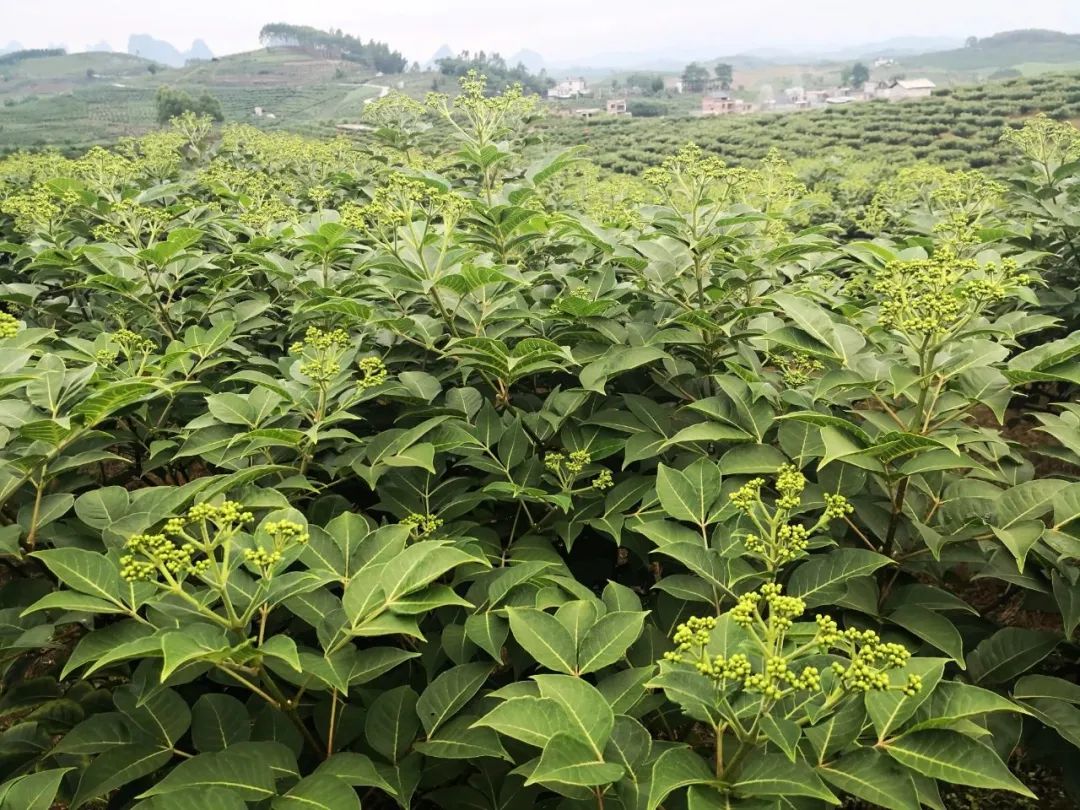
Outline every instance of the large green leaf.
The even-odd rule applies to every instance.
[[[526,784],[541,783],[552,783],[583,787],[603,785],[617,781],[624,774],[624,768],[618,764],[605,762],[597,757],[590,745],[576,736],[566,733],[558,733],[550,739],[544,749],[538,764],[527,779]]]
[[[941,729],[917,731],[892,741],[882,748],[900,764],[928,777],[959,785],[1011,791],[1035,799],[1035,795],[1017,779],[991,749],[956,731]]]

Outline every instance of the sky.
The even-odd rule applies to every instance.
[[[0,0],[0,47],[12,39],[29,48],[63,44],[72,52],[104,40],[117,50],[125,50],[130,33],[146,33],[186,50],[199,37],[218,55],[258,48],[258,31],[266,21],[339,28],[359,36],[387,42],[410,58],[425,62],[445,42],[455,51],[466,49],[499,52],[507,57],[524,48],[539,52],[549,63],[608,53],[669,53],[675,58],[730,54],[759,48],[818,49],[880,41],[899,36],[966,37],[1019,28],[1047,28],[1080,33],[1080,0],[902,0],[759,0],[735,3],[718,0],[510,0],[395,0],[388,2],[345,0],[173,0]]]

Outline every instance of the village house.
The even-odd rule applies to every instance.
[[[547,91],[547,98],[564,99],[571,99],[591,95],[591,91],[588,86],[585,78],[568,78],[558,83]]]
[[[609,99],[606,103],[606,112],[610,115],[628,115],[627,99],[623,98],[616,99]]]
[[[717,91],[704,96],[702,100],[701,112],[702,116],[712,116],[742,113],[749,111],[749,105],[740,99],[734,98],[728,91]]]
[[[604,112],[604,110],[600,108],[579,108],[574,110],[574,116],[588,120]]]
[[[898,101],[916,98],[930,98],[936,86],[934,82],[925,78],[920,78],[909,80],[897,80],[891,83],[887,92],[887,97],[892,101]]]

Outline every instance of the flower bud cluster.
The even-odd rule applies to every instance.
[[[177,577],[182,577],[190,573],[198,575],[204,573],[209,566],[209,560],[205,558],[198,560],[193,559],[199,550],[190,542],[177,543],[162,534],[141,534],[130,537],[123,546],[129,553],[120,558],[120,576],[126,581],[131,582],[156,580],[158,576],[163,570]]]
[[[378,357],[371,356],[362,358],[359,362],[359,367],[362,375],[357,384],[362,389],[374,388],[385,382],[388,376],[388,370],[382,359]]]
[[[823,362],[804,353],[795,353],[791,355],[772,356],[772,361],[779,370],[786,385],[792,388],[803,386],[812,380],[818,372],[822,371],[824,367]]]
[[[418,539],[431,536],[441,528],[444,524],[443,520],[432,514],[428,514],[412,513],[401,520],[401,524],[409,527],[413,536]]]
[[[850,692],[884,691],[890,689],[890,678],[887,671],[904,667],[911,657],[910,652],[900,644],[883,642],[875,631],[850,628],[840,632],[832,618],[818,616],[818,646],[824,652],[834,649],[840,649],[847,653],[849,660],[847,664],[836,662],[831,665],[843,689]],[[918,676],[910,675],[902,690],[905,694],[914,695],[921,687],[921,681]]]
[[[0,312],[0,339],[5,339],[15,337],[19,330],[19,323],[17,319],[11,315],[5,312]]]
[[[310,325],[307,329],[303,340],[293,343],[289,351],[293,354],[301,354],[306,347],[319,351],[329,351],[333,349],[345,349],[350,345],[350,339],[348,333],[341,329],[325,330]]]
[[[785,464],[778,471],[775,487],[780,496],[776,503],[777,508],[790,510],[798,507],[801,502],[801,495],[807,483],[806,478],[793,465]]]
[[[611,471],[605,468],[595,477],[591,483],[591,485],[595,490],[603,491],[612,487],[613,485],[613,477]]]
[[[267,522],[261,527],[264,532],[270,536],[272,545],[270,549],[259,546],[244,551],[245,560],[252,566],[258,569],[260,574],[264,577],[272,576],[272,569],[282,561],[285,551],[293,546],[306,544],[310,536],[303,526],[292,521],[284,520],[274,522]]]
[[[130,356],[137,353],[148,354],[153,352],[156,348],[156,344],[148,338],[143,337],[128,329],[121,329],[111,334],[110,339],[120,346],[125,355]]]
[[[826,493],[824,497],[826,504],[825,513],[825,517],[829,519],[841,519],[854,512],[854,506],[841,494]]]
[[[754,478],[744,484],[738,489],[729,495],[731,502],[741,511],[749,513],[760,499],[760,490],[765,485],[765,480],[761,478]]]

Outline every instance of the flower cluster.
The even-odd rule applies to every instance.
[[[285,551],[293,546],[307,544],[309,536],[303,526],[291,521],[284,520],[273,522],[267,522],[261,528],[270,538],[272,547],[268,548],[259,545],[244,551],[244,557],[248,564],[257,570],[262,577],[271,578],[275,567],[282,561]]]
[[[408,526],[413,537],[419,539],[431,536],[441,528],[444,524],[443,520],[432,514],[411,513],[400,521],[402,525]]]
[[[1080,159],[1080,131],[1068,121],[1056,121],[1043,113],[1026,119],[1023,126],[1018,129],[1007,127],[1000,141],[1011,146],[1029,159],[1041,165],[1055,167],[1075,160]]]
[[[848,501],[846,497],[840,494],[825,493],[824,497],[826,504],[824,514],[827,519],[842,519],[854,512],[854,506]]]
[[[374,388],[382,384],[387,380],[388,374],[388,370],[385,364],[381,358],[371,356],[362,358],[359,362],[359,366],[361,373],[361,377],[357,384],[362,389]]]
[[[305,359],[299,366],[299,372],[322,386],[334,379],[341,371],[341,356],[350,343],[349,334],[341,329],[325,330],[312,326],[307,328],[304,339],[293,343],[289,350],[290,354],[303,355]]]
[[[595,490],[603,491],[612,487],[614,482],[612,474],[610,470],[605,468],[595,477],[591,483],[591,485]]]
[[[805,611],[805,601],[796,597],[784,596],[780,585],[770,582],[757,591],[741,595],[730,612],[733,621],[746,632],[748,645],[763,652],[759,659],[743,652],[710,656],[707,651],[711,636],[718,623],[713,617],[692,617],[678,627],[673,637],[675,649],[664,654],[663,661],[688,665],[723,688],[732,683],[743,690],[776,701],[795,691],[815,692],[823,689],[822,671],[816,666],[799,665],[798,659],[816,649],[822,653],[840,652],[847,661],[835,661],[830,668],[835,677],[833,687],[841,693],[859,693],[892,689],[889,671],[905,667],[911,655],[902,645],[883,642],[874,631],[853,629],[841,630],[830,616],[816,616],[817,632],[811,641],[794,649],[785,643],[785,634]],[[898,690],[913,696],[921,687],[920,678],[912,673]],[[760,661],[760,670],[755,671],[754,660]]]
[[[665,159],[661,166],[648,169],[642,173],[642,180],[648,185],[656,187],[665,187],[675,182],[677,178],[684,178],[691,181],[709,182],[721,179],[727,168],[726,163],[717,156],[707,155],[701,147],[693,143],[687,143],[676,154]]]
[[[18,320],[11,315],[5,312],[0,312],[0,339],[3,339],[15,337],[19,330],[20,325]]]
[[[923,335],[945,335],[961,327],[988,306],[1005,298],[1014,287],[1027,283],[1029,278],[1020,272],[1015,260],[1008,259],[995,266],[983,267],[975,260],[959,258],[947,251],[941,255],[925,259],[892,262],[873,276],[872,287],[879,299],[878,320],[885,328]]]
[[[788,510],[797,508],[801,502],[801,495],[806,485],[806,478],[793,465],[785,464],[778,471],[775,486],[780,496],[776,502],[777,508]]]
[[[112,333],[110,336],[111,341],[119,345],[123,353],[129,358],[135,354],[148,354],[153,352],[156,348],[156,344],[148,338],[143,337],[132,331],[125,328]]]
[[[188,574],[202,575],[211,566],[208,558],[194,559],[199,549],[191,542],[175,542],[164,534],[140,534],[130,537],[125,543],[124,548],[128,553],[120,557],[120,574],[125,581],[131,582],[156,580],[159,574],[175,579],[181,579]]]
[[[806,384],[812,380],[818,372],[822,371],[824,366],[820,360],[803,353],[796,353],[789,355],[772,356],[771,360],[779,370],[785,384],[792,388],[796,388]]]

